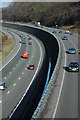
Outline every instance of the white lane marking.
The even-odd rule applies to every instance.
[[[8,73],[11,74],[11,73],[12,72]]]
[[[13,85],[16,86],[16,83]]]
[[[19,62],[20,62],[20,61],[19,60]]]
[[[19,77],[18,79],[20,80],[22,78]]]
[[[3,78],[6,79],[6,77]]]
[[[78,50],[78,47],[71,41],[70,41],[77,50]]]
[[[24,74],[24,73],[25,72],[21,73]]]
[[[1,101],[0,101],[1,104],[3,102]]]
[[[43,57],[42,54],[42,49],[40,44],[33,36],[34,39],[38,44],[41,52],[39,53],[41,53],[39,62],[37,68],[33,77],[29,85],[24,94],[17,105],[16,106],[15,108],[9,117],[10,119],[11,117],[20,104],[26,94],[30,87],[33,81],[37,74],[39,67],[41,63],[42,57]]]
[[[17,64],[16,64],[17,66],[19,65]]]
[[[9,91],[6,93],[9,94],[11,92]]]
[[[54,111],[53,116],[52,114],[52,118],[55,118],[56,113],[58,106],[61,94],[64,81],[65,75],[65,71],[64,69],[63,76],[60,89],[58,97]],[[65,52],[65,61],[64,66],[66,66],[66,63],[67,57]],[[65,51],[66,49],[62,40],[61,41],[63,45],[64,49]],[[58,38],[60,39],[59,36]]]
[[[30,61],[29,62],[30,64]]]
[[[27,68],[24,69],[27,70]]]
[[[7,65],[8,65],[17,54],[19,51],[21,47],[21,43],[19,47],[19,48],[15,55],[13,56],[11,60],[6,63],[0,70],[0,71]]]
[[[33,57],[33,56],[32,55],[32,57]]]
[[[16,69],[14,68],[13,68],[14,70]]]

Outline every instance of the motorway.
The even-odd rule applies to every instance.
[[[44,47],[42,43],[38,41],[33,37],[32,38],[31,43],[32,41],[32,45],[29,45],[27,44],[28,42],[29,41],[26,33],[23,33],[19,31],[15,30],[9,29],[11,31],[15,34],[16,32],[19,35],[23,34],[23,35],[26,39],[26,44],[23,44],[19,43],[21,44],[21,48],[18,52],[17,54],[0,72],[2,72],[2,77],[3,81],[5,81],[7,85],[7,88],[3,91],[2,92],[2,102],[1,100],[0,104],[2,104],[2,118],[7,118],[13,110],[15,107],[23,97],[25,94],[25,90],[26,92],[28,91],[31,84],[38,73],[41,67],[43,60],[45,52]],[[29,54],[29,56],[27,60],[26,59],[22,59],[21,57],[23,53],[23,51],[27,51]],[[31,71],[27,69],[27,65],[29,64],[34,64],[35,66],[35,67],[34,71]]]
[[[78,73],[75,72],[71,73],[67,71],[66,70],[65,74],[63,86],[61,95],[59,103],[57,109],[55,116],[55,118],[78,118]],[[66,54],[66,68],[71,61],[77,61],[78,63],[78,50],[77,52],[78,48],[78,36],[74,35],[66,35],[68,36],[68,40],[67,41],[63,41],[65,48],[66,51],[71,47],[76,49],[76,54],[70,55],[71,54]],[[59,37],[62,38],[62,36],[66,33],[62,32],[64,33],[61,35],[58,34]]]
[[[55,85],[53,92],[52,90],[51,92],[47,102],[43,109],[40,113],[38,117],[39,118],[78,118],[78,102],[79,104],[78,97],[78,82],[79,84],[78,77],[78,73],[76,72],[70,72],[66,71],[63,67],[67,67],[69,63],[69,62],[74,61],[78,61],[78,36],[77,34],[69,35],[68,34],[65,36],[68,36],[68,40],[62,40],[62,38],[65,34],[63,30],[62,33],[58,33],[59,32],[56,28],[57,33],[54,34],[58,37],[61,43],[63,48],[61,49],[64,50],[60,52],[63,52],[63,59],[61,59],[61,63],[59,71],[60,71],[57,77]],[[74,47],[76,50],[76,54],[72,55],[66,53],[66,50],[70,49],[68,48],[70,47]],[[51,28],[48,28],[47,31],[53,32],[54,29],[55,31],[55,29]],[[44,29],[46,29],[45,27]]]
[[[78,94],[79,96],[78,89],[79,91],[78,86],[79,86],[78,83],[79,83],[78,74],[77,72],[69,72],[64,69],[65,66],[66,68],[71,61],[77,61],[78,63],[78,34],[75,34],[75,33],[72,35],[66,34],[66,35],[68,38],[68,40],[62,40],[63,36],[65,35],[65,31],[62,30],[62,33],[59,33],[60,30],[58,29],[48,28],[46,29],[50,31],[51,32],[52,32],[55,30],[57,32],[53,34],[59,39],[61,43],[63,48],[60,48],[63,50],[61,51],[63,55],[61,56],[63,56],[61,60],[61,63],[58,75],[57,76],[55,86],[52,87],[52,92],[50,89],[48,97],[45,100],[42,107],[37,116],[37,118],[78,118],[79,113],[78,108],[79,100],[78,102],[79,97]],[[71,47],[76,49],[76,54],[67,54],[66,52],[70,47],[71,49]]]

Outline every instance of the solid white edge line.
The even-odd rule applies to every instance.
[[[65,71],[64,69],[63,76],[60,89],[58,97],[54,111],[53,115],[52,116],[53,120],[54,119],[56,114],[59,102],[61,94],[64,81],[65,75]],[[67,66],[66,65],[67,56],[65,52],[65,64],[63,65]],[[65,50],[66,50],[64,44],[62,40],[61,41],[63,45],[64,49]],[[59,37],[59,39],[60,39],[60,38]]]
[[[37,74],[39,67],[41,63],[42,55],[42,50],[39,42],[32,36],[32,37],[38,44],[41,52],[40,59],[38,65],[38,66],[34,75],[29,85],[24,94],[17,105],[16,106],[13,111],[9,117],[9,119],[10,119],[20,104],[25,96],[31,85],[33,81]]]
[[[0,71],[12,61],[12,60],[18,53],[21,47],[21,43],[18,50],[16,53],[12,58],[12,59],[9,59],[11,60],[7,62],[0,70]]]

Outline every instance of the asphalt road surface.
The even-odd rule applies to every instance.
[[[60,41],[62,41],[63,45],[63,49],[65,54],[63,54],[63,59],[66,59],[63,61],[64,60],[60,60],[63,62],[59,70],[60,72],[60,74],[58,74],[57,79],[55,85],[55,86],[52,91],[49,95],[48,99],[45,100],[44,107],[42,107],[42,108],[38,114],[37,118],[78,118],[79,114],[78,108],[79,103],[78,99],[79,101],[79,87],[78,82],[79,84],[78,74],[80,73],[76,72],[69,72],[63,68],[66,67],[67,67],[70,62],[74,61],[78,62],[78,55],[79,57],[78,50],[78,34],[73,33],[75,34],[71,35],[67,34],[64,33],[66,32],[62,30],[62,33],[59,33],[60,30],[58,29],[48,28],[44,27],[44,29],[46,29],[50,31],[51,32],[52,32],[55,30],[57,32],[52,34],[55,34],[55,36],[59,37]],[[70,47],[71,49],[71,47],[76,49],[76,54],[67,54],[66,52]],[[62,40],[62,39],[65,34],[68,37],[68,40]]]
[[[25,33],[23,33],[19,31],[10,30],[17,33],[18,35],[23,34],[24,37],[26,37],[26,44],[21,44],[21,48],[17,54],[6,67],[5,66],[1,72],[2,72],[2,77],[3,81],[5,81],[7,85],[7,88],[3,91],[0,91],[1,92],[2,92],[2,102],[1,100],[0,104],[2,104],[2,118],[7,118],[13,110],[14,108],[18,103],[24,94],[29,88],[31,83],[35,77],[38,73],[40,68],[41,67],[44,56],[43,45],[33,37],[32,38],[31,43],[32,41],[32,45],[29,45],[27,44],[29,40],[28,41],[27,34]],[[28,59],[24,59],[22,58],[21,57],[23,53],[23,51],[25,51],[29,53],[29,55]],[[35,65],[35,69],[32,71],[27,69],[27,65],[29,64],[33,64]]]

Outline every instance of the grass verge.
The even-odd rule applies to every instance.
[[[0,46],[0,60],[1,60],[7,56],[8,55],[15,45],[16,44],[14,40],[10,38],[7,37],[4,33],[0,32],[0,43],[1,43]],[[1,42],[1,41],[2,41],[3,42]]]
[[[73,32],[77,33],[78,32],[78,28],[71,25],[72,26],[63,26],[59,27],[60,29],[67,30],[68,29]]]

